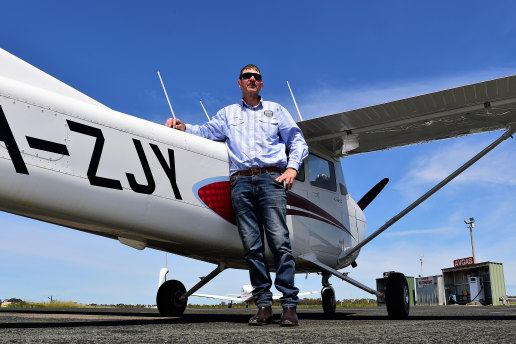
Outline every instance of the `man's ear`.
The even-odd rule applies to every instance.
[[[242,79],[238,79],[238,84],[240,89],[242,89],[241,80]]]

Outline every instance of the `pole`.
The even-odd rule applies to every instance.
[[[290,85],[288,81],[286,81],[291,94],[293,100],[297,111],[301,121],[303,121],[302,117],[299,110],[298,106],[292,91]]]
[[[174,119],[176,119],[176,117],[170,101],[166,90],[163,82],[159,71],[157,71],[157,73],[159,77],[161,83],[169,106]]]
[[[472,225],[474,224],[470,223],[469,225],[471,241],[472,250],[473,262],[476,263],[475,255],[474,244],[472,228],[473,227]]]
[[[208,120],[209,122],[210,120],[210,118],[201,100],[200,103],[205,113]]]

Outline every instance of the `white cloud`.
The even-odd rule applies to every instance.
[[[430,154],[419,155],[407,163],[409,168],[402,178],[393,186],[406,197],[410,199],[440,182],[469,159],[486,147],[491,141],[484,138],[477,141],[477,136],[456,142],[445,142],[438,145],[438,149]],[[453,180],[454,185],[491,185],[516,186],[516,161],[513,157],[515,149],[511,146],[504,146],[489,153]]]

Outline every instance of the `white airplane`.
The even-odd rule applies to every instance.
[[[220,300],[229,301],[228,308],[231,308],[233,302],[241,303],[245,303],[247,309],[248,303],[254,300],[254,298],[252,294],[253,288],[251,285],[243,285],[241,289],[241,293],[238,295],[229,295],[225,296],[197,293],[193,293],[192,296],[216,299]],[[309,292],[302,292],[298,293],[298,296],[304,296],[318,293],[315,291],[311,291]],[[279,300],[283,295],[277,294],[273,294],[273,300]]]
[[[165,316],[181,316],[187,304],[187,298],[226,268],[246,269],[243,250],[231,210],[229,184],[229,162],[225,145],[112,110],[5,51],[0,51],[0,210],[64,226],[113,239],[140,250],[148,247],[216,264],[216,268],[188,291],[179,280],[169,280],[162,284],[157,293],[157,308]],[[310,155],[304,162],[293,188],[288,194],[288,224],[298,273],[317,272],[322,274],[322,304],[327,315],[335,312],[335,294],[328,280],[331,274],[385,300],[388,314],[393,318],[405,318],[409,315],[408,289],[405,277],[400,273],[389,274],[385,291],[373,290],[337,270],[353,265],[361,248],[497,145],[512,135],[516,129],[516,75],[383,104],[298,122],[309,145]],[[497,140],[366,238],[366,219],[362,212],[388,182],[383,179],[356,203],[348,193],[339,161],[342,157],[405,145],[500,129],[506,130]],[[271,253],[267,250],[266,255],[273,267]]]

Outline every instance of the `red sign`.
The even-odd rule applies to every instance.
[[[433,284],[433,280],[429,279],[427,280],[422,280],[418,281],[418,285],[420,286],[427,285],[431,285]]]
[[[468,258],[463,258],[454,260],[454,267],[458,267],[471,265],[475,264],[474,259],[473,257],[466,257]]]

